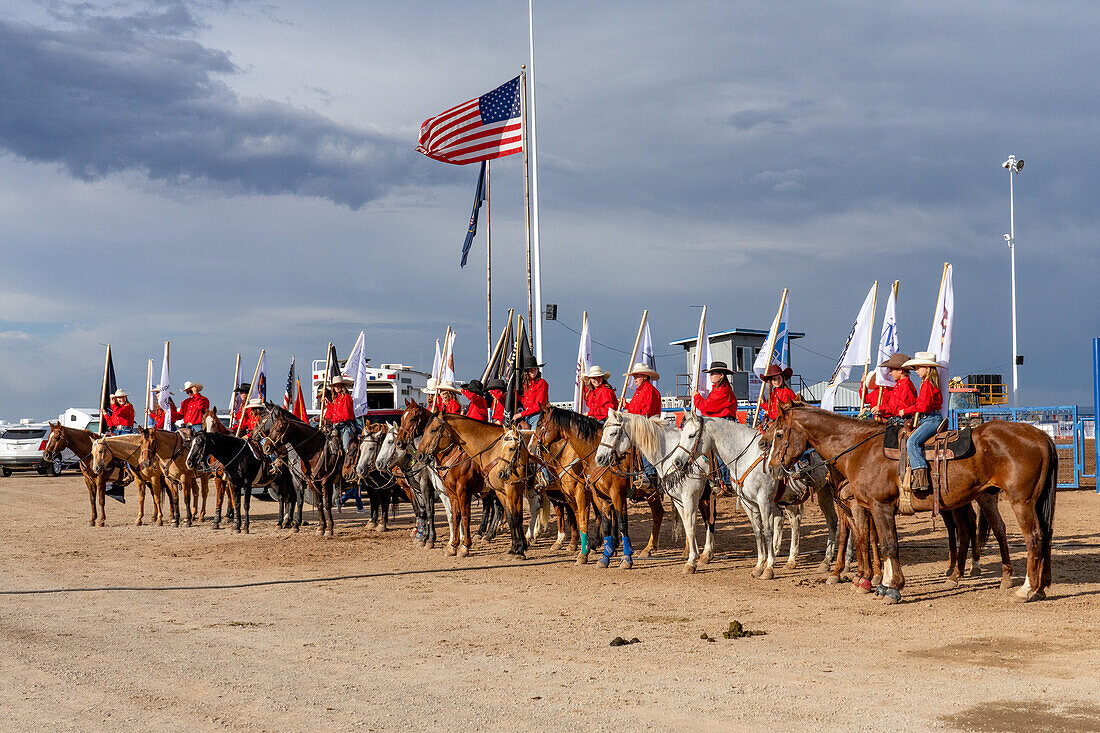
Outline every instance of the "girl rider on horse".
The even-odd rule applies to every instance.
[[[693,394],[694,407],[703,415],[737,420],[737,401],[728,378],[732,372],[723,361],[713,361],[708,368],[702,371],[708,373],[711,385],[711,390],[707,397],[703,398],[697,389]],[[728,467],[715,454],[715,460],[718,464],[721,481],[724,486],[730,486],[730,477]]]
[[[916,370],[922,381],[914,406],[901,408],[898,413],[898,417],[916,416],[917,426],[908,437],[906,446],[912,471],[910,488],[914,490],[926,489],[930,488],[930,470],[924,455],[924,443],[935,433],[942,419],[941,411],[943,400],[939,382],[938,365],[935,354],[931,352],[917,352],[914,358],[906,362],[905,366]]]
[[[498,424],[502,424],[505,405],[505,398],[504,394],[507,386],[503,380],[498,378],[488,379],[486,386],[486,392],[492,399],[491,422]]]
[[[525,355],[522,363],[523,375],[522,400],[522,410],[517,419],[526,423],[531,429],[537,425],[541,412],[542,406],[548,403],[548,384],[541,374],[540,368],[544,364],[538,364],[533,357]]]
[[[601,367],[593,365],[583,377],[587,382],[588,387],[585,402],[588,416],[602,423],[606,420],[609,411],[618,407],[618,399],[612,387],[608,384],[606,379],[610,373],[603,371]]]
[[[488,421],[488,407],[485,395],[485,389],[480,380],[475,379],[461,386],[461,393],[469,402],[465,412],[466,417],[483,421]]]
[[[354,408],[351,396],[346,389],[346,385],[353,384],[352,380],[340,374],[332,381],[333,399],[325,404],[324,419],[330,422],[340,436],[344,450],[348,450],[352,439],[358,436],[361,428],[354,414]]]
[[[134,406],[128,402],[128,393],[120,388],[110,396],[112,403],[105,418],[105,423],[110,432],[116,435],[131,434],[136,432]]]
[[[871,412],[879,419],[883,419],[889,422],[900,422],[899,412],[907,409],[911,411],[916,402],[917,396],[908,374],[913,368],[906,365],[910,358],[905,354],[899,351],[878,366],[888,368],[891,377],[895,380],[895,384]]]
[[[762,376],[762,381],[769,389],[768,401],[765,407],[765,413],[769,421],[775,421],[779,415],[779,403],[792,403],[796,398],[796,394],[787,385],[787,381],[794,371],[789,367],[781,368],[772,362]]]
[[[437,399],[440,409],[439,411],[444,414],[462,414],[462,408],[456,397],[458,390],[452,382],[448,380],[442,380],[438,383],[437,390]]]

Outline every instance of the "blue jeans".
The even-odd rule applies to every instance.
[[[117,426],[113,428],[114,435],[124,435],[135,434],[137,431],[136,427],[132,426]]]
[[[355,500],[357,510],[362,510],[364,507],[361,496],[360,486],[357,484],[348,489],[341,497],[338,503],[340,507],[350,498],[354,498]]]
[[[916,428],[909,436],[907,440],[907,450],[910,466],[914,470],[920,468],[928,468],[929,466],[924,456],[923,445],[935,432],[941,420],[941,416],[937,415],[923,417]]]
[[[344,450],[348,450],[352,439],[359,435],[361,429],[357,419],[336,423],[335,428],[341,438]]]

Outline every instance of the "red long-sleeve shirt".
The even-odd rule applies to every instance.
[[[209,408],[209,401],[205,396],[201,394],[192,395],[183,400],[180,405],[183,420],[185,424],[190,425],[201,424],[204,412]]]
[[[110,408],[106,418],[106,425],[109,427],[132,427],[135,423],[135,412],[132,404],[128,403],[121,405],[115,405]]]
[[[776,420],[779,415],[779,402],[791,402],[795,400],[796,395],[789,387],[782,386],[771,390],[766,408],[766,413],[770,420]]]
[[[617,408],[617,398],[613,389],[605,383],[602,383],[595,388],[589,391],[586,397],[587,415],[595,420],[605,420],[610,410]]]
[[[661,409],[661,395],[651,382],[647,380],[637,387],[630,401],[625,408],[629,413],[650,417],[659,416]]]
[[[704,398],[699,395],[694,395],[694,405],[703,415],[727,418],[736,418],[736,411],[737,403],[730,384],[725,380],[713,386],[708,396]]]
[[[351,395],[345,393],[338,396],[335,400],[328,404],[324,414],[325,420],[334,424],[348,421],[354,419],[353,406]]]
[[[881,386],[874,389],[865,391],[863,398],[864,404],[873,408],[877,407],[882,408],[889,404],[890,396],[892,388],[885,386]]]
[[[249,435],[259,420],[258,413],[253,409],[249,409],[244,412],[240,429],[240,434],[243,436]]]
[[[504,393],[498,390],[490,390],[490,394],[493,398],[492,417],[492,422],[499,424],[502,423],[505,404],[505,400]]]
[[[442,412],[445,414],[462,414],[462,409],[460,404],[451,393],[446,393],[439,396],[441,403]]]
[[[887,416],[898,416],[902,414],[902,410],[912,414],[917,398],[916,392],[911,381],[907,375],[898,380],[890,393],[888,402],[884,401],[883,405],[880,409],[881,413]]]
[[[940,412],[942,405],[942,393],[940,389],[934,385],[928,380],[923,381],[912,411],[914,413],[925,413]]]
[[[539,413],[543,405],[548,402],[548,385],[544,378],[540,377],[528,384],[522,395],[522,408],[521,417],[527,417]]]
[[[462,393],[469,401],[466,416],[476,420],[488,421],[488,407],[485,397],[469,390],[463,389]]]

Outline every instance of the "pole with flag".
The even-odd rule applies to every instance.
[[[453,383],[455,379],[453,351],[454,343],[457,333],[456,331],[449,327],[446,340],[444,346],[443,356],[441,364],[440,381],[449,381]]]
[[[528,99],[524,109],[530,116],[524,120],[524,131],[529,133],[530,150],[531,184],[530,196],[531,206],[529,238],[531,243],[531,255],[534,285],[533,295],[536,318],[529,321],[533,332],[536,362],[543,363],[542,323],[541,258],[538,188],[537,141],[536,132],[536,110],[534,66],[533,22],[533,1],[529,0],[529,31],[530,67],[524,78],[530,85],[527,95]]]
[[[487,359],[491,359],[492,347],[492,261],[491,228],[490,169],[490,161],[485,161],[485,201],[487,218],[486,225],[486,264],[487,286]]]
[[[158,396],[158,403],[163,412],[163,423],[160,427],[164,430],[169,431],[173,431],[172,408],[170,394],[170,342],[165,342]]]
[[[318,420],[318,428],[323,427],[324,423],[325,403],[325,399],[328,394],[328,390],[332,375],[333,368],[339,369],[339,364],[335,354],[333,343],[329,342],[326,354],[326,364],[319,403],[320,414]]]
[[[294,388],[296,380],[296,375],[295,358],[292,354],[292,359],[284,392],[283,401],[283,405],[284,409],[290,410],[294,403]]]
[[[645,364],[652,370],[656,371],[656,358],[648,322],[646,321],[643,332],[641,348],[641,362]],[[653,379],[653,383],[657,383],[659,379]]]
[[[150,357],[147,362],[147,378],[145,394],[145,413],[142,424],[145,428],[150,426],[150,413],[151,401],[153,400],[152,385],[153,361]]]
[[[703,305],[701,313],[696,343],[696,351],[692,374],[691,395],[698,391],[703,397],[710,393],[710,381],[702,377],[702,370],[708,368],[711,360],[709,339],[707,335],[705,322],[707,310],[707,306]]]
[[[753,365],[753,371],[761,381],[756,407],[754,411],[752,424],[754,428],[759,417],[763,396],[763,387],[762,376],[772,363],[776,363],[784,369],[787,363],[775,360],[782,355],[782,346],[776,354],[777,341],[781,330],[786,331],[787,315],[787,305],[788,289],[784,288],[781,297],[780,304],[766,340]]]
[[[844,348],[828,384],[822,394],[821,409],[834,411],[836,393],[841,383],[849,378],[852,368],[862,363],[865,373],[869,362],[877,294],[877,281],[875,281],[867,294],[849,334]]]
[[[644,309],[627,368],[627,374],[624,375],[624,384],[619,399],[618,406],[620,410],[626,404],[626,392],[628,388],[630,378],[629,373],[637,359],[639,348],[643,335],[647,330],[648,309]]]
[[[937,370],[942,390],[946,393],[949,383],[949,372],[953,327],[954,305],[952,277],[952,264],[944,263],[939,293],[927,350],[935,354],[936,361],[940,364]],[[944,399],[941,409],[941,416],[946,417],[950,410],[949,399]]]
[[[505,368],[514,339],[512,328],[512,322],[514,314],[514,309],[509,309],[507,323],[503,328],[496,344],[482,373],[480,381],[486,386],[489,380],[497,378],[506,380]]]
[[[300,380],[296,378],[296,397],[293,405],[292,412],[298,419],[308,424],[309,420]]]
[[[110,408],[110,402],[111,396],[117,389],[117,384],[113,364],[111,346],[109,343],[106,348],[105,364],[103,378],[101,388],[100,411],[100,416],[98,430],[101,435],[104,431],[106,426],[106,418]]]
[[[257,391],[259,379],[264,362],[266,350],[262,348],[260,354],[248,392],[244,399],[243,405],[247,406],[248,399],[251,399],[253,392]],[[242,414],[242,418],[238,424],[234,435],[239,438],[244,421]]]
[[[523,316],[519,315],[515,340],[509,360],[510,372],[507,383],[507,390],[502,424],[506,427],[511,426],[516,409],[517,395],[521,372],[520,363],[521,346],[525,338]]]
[[[346,367],[348,374],[354,381],[352,389],[353,417],[359,417],[366,414],[368,407],[368,398],[365,347],[365,332],[361,331],[350,354]]]
[[[895,279],[885,309],[878,348],[877,362],[880,364],[888,359],[900,350],[900,342],[896,314],[896,304],[899,288],[899,281]],[[895,382],[886,367],[877,367],[876,376],[876,384],[880,386],[894,386]]]
[[[575,374],[573,405],[573,411],[581,413],[584,399],[583,378],[591,362],[591,342],[587,311],[583,311],[582,323]]]
[[[236,356],[233,384],[233,390],[230,402],[230,423],[238,416],[242,402],[241,393],[236,390],[240,387],[240,373],[241,355],[239,352]]]

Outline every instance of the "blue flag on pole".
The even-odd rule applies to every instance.
[[[465,267],[474,236],[476,235],[478,219],[480,208],[485,198],[485,185],[486,167],[487,161],[482,162],[468,229],[463,246],[460,267]]]

